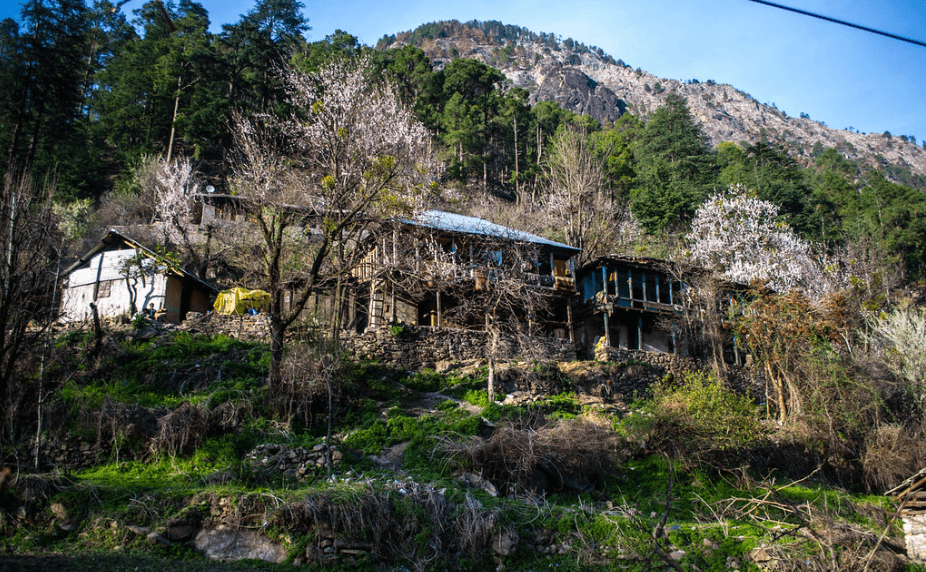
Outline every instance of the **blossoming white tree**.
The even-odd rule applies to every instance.
[[[155,202],[155,212],[162,222],[172,226],[179,226],[189,221],[192,211],[192,205],[193,195],[199,192],[200,184],[197,172],[190,158],[181,157],[171,160],[159,158],[153,159],[150,164],[145,170],[143,184],[153,187]]]
[[[235,190],[245,200],[260,236],[249,245],[244,257],[256,264],[254,270],[271,296],[270,315],[271,361],[269,383],[271,392],[280,385],[285,331],[299,316],[314,293],[333,291],[337,298],[343,280],[365,253],[362,239],[382,218],[395,213],[410,214],[428,200],[438,170],[427,131],[399,101],[387,82],[369,81],[369,59],[334,62],[316,73],[305,74],[291,67],[283,71],[293,109],[291,116],[236,117],[235,126],[236,173]]]
[[[775,204],[759,199],[742,186],[735,185],[725,192],[713,195],[699,207],[695,215],[688,238],[690,256],[695,263],[718,272],[731,281],[747,284],[756,280],[766,281],[771,288],[779,292],[785,292],[800,287],[813,298],[827,288],[823,278],[822,266],[808,242],[795,235],[791,228],[778,218],[779,208]]]

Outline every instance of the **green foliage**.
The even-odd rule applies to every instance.
[[[667,378],[654,387],[652,399],[642,405],[641,411],[625,418],[623,428],[631,438],[646,439],[651,448],[696,456],[705,453],[746,448],[756,442],[762,436],[754,405],[751,400],[727,387],[710,373],[702,372],[685,374],[678,382]]]
[[[268,363],[267,350],[260,344],[244,342],[222,335],[210,336],[185,332],[177,332],[160,339],[157,344],[129,342],[89,379],[71,379],[51,398],[63,400],[75,411],[97,409],[107,400],[134,405],[173,408],[184,402],[208,404],[214,406],[221,402],[245,400],[259,405],[262,401]],[[91,343],[91,339],[82,334],[79,339],[84,343]],[[71,343],[75,338],[71,336],[58,344]]]
[[[666,97],[665,104],[654,112],[634,147],[635,158],[638,164],[637,175],[638,186],[631,191],[631,208],[644,227],[652,232],[675,228],[687,222],[711,189],[716,169],[714,159],[705,137],[691,115],[683,98],[674,93]]]

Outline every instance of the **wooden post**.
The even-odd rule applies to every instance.
[[[441,294],[439,290],[436,295],[436,327],[441,327]]]
[[[570,342],[575,342],[575,338],[573,321],[572,317],[571,302],[567,302],[567,320]]]
[[[601,269],[602,277],[602,288],[605,295],[603,300],[607,301],[608,291],[607,293],[608,287],[607,272],[606,265],[603,265]]]
[[[638,317],[638,350],[643,350],[643,324],[642,315]]]
[[[619,299],[620,297],[619,288],[618,271],[616,267],[614,272],[613,279],[615,290],[615,297]]]
[[[609,326],[609,318],[606,310],[603,314],[604,327],[605,331],[605,336],[606,344],[609,348],[611,346],[611,342]]]

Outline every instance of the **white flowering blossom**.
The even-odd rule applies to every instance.
[[[292,156],[297,157],[304,172],[316,174],[317,179],[311,182],[331,208],[355,207],[357,200],[378,202],[381,206],[423,209],[435,185],[440,169],[431,145],[431,137],[425,126],[415,119],[410,109],[402,105],[388,82],[372,83],[367,74],[372,65],[368,58],[357,61],[341,61],[330,64],[317,74],[308,75],[291,68],[285,75],[293,102],[303,115],[291,118],[287,127],[289,139],[293,142]]]
[[[155,203],[155,214],[161,221],[175,226],[189,222],[191,217],[193,196],[199,191],[200,185],[198,174],[190,158],[179,158],[169,161],[162,159],[154,159],[146,166],[143,184],[153,188]]]
[[[695,215],[688,238],[691,258],[699,265],[719,272],[729,280],[747,284],[757,280],[766,281],[771,288],[779,292],[800,288],[813,298],[823,293],[828,289],[821,265],[808,242],[798,237],[788,225],[779,219],[779,207],[773,203],[759,199],[737,184],[725,192],[713,195],[699,207]]]

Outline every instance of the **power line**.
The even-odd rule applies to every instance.
[[[749,1],[792,12],[861,30],[924,47],[926,47],[926,43],[894,34],[852,23],[807,11],[763,0],[749,0]]]

